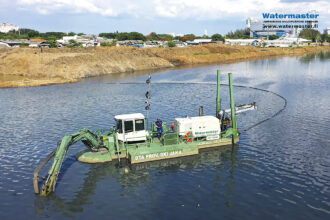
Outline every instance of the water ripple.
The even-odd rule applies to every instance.
[[[47,198],[43,198],[33,195],[32,176],[34,168],[56,147],[56,143],[66,134],[72,133],[84,127],[94,130],[99,128],[107,129],[114,124],[113,117],[117,114],[139,112],[144,112],[144,95],[146,88],[145,84],[135,85],[109,84],[106,76],[73,84],[28,88],[0,89],[0,173],[0,215],[1,219],[16,218],[99,218],[112,217],[116,219],[211,219],[223,218],[230,219],[248,218],[277,219],[281,218],[294,219],[328,219],[330,212],[330,139],[328,134],[330,121],[330,100],[326,94],[329,90],[330,80],[329,75],[321,72],[328,70],[328,63],[315,60],[309,65],[315,65],[315,78],[304,79],[304,74],[312,74],[310,69],[299,69],[299,58],[285,58],[275,60],[247,62],[222,66],[223,71],[233,71],[235,83],[259,87],[277,92],[287,98],[288,106],[280,115],[240,135],[240,145],[236,148],[204,152],[198,156],[131,166],[129,175],[124,175],[125,164],[118,168],[115,163],[96,165],[81,164],[75,161],[74,153],[85,147],[81,143],[74,145],[64,163],[55,194]],[[216,86],[199,84],[172,85],[152,84],[151,121],[159,117],[166,121],[171,121],[174,117],[197,116],[199,106],[203,105],[205,114],[214,114]],[[235,88],[235,101],[240,104],[256,101],[259,110],[239,115],[238,120],[239,128],[244,129],[272,115],[283,107],[283,100],[272,94],[247,88]],[[191,69],[173,70],[153,75],[152,81],[180,81],[188,78],[192,81],[214,81],[216,77],[215,73],[218,66],[207,66]],[[229,109],[228,87],[222,85],[223,107]],[[121,81],[133,81],[144,80],[144,76]],[[286,70],[282,69],[281,63],[286,63]],[[227,81],[227,75],[222,76]]]

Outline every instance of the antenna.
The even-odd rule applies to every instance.
[[[149,130],[149,118],[150,102],[151,97],[150,94],[150,89],[151,79],[151,75],[149,75],[147,80],[146,81],[147,85],[148,85],[146,94],[145,95],[146,99],[145,104],[146,104],[145,109],[147,112],[147,130]]]

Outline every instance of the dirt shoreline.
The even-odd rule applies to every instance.
[[[117,47],[85,48],[70,49],[68,48],[58,49],[45,49],[42,54],[40,49],[30,48],[4,48],[0,49],[0,87],[14,87],[37,86],[76,82],[84,78],[101,75],[146,70],[153,70],[184,65],[241,62],[245,60],[258,59],[263,59],[275,56],[297,56],[324,51],[330,51],[330,46],[305,47],[293,48],[260,48],[249,46],[233,46],[216,44],[198,46],[181,48],[151,48]]]

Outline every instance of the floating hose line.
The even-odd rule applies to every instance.
[[[270,93],[278,97],[284,101],[284,104],[282,108],[280,109],[275,113],[269,117],[258,122],[243,130],[245,132],[255,127],[256,127],[265,122],[272,119],[277,116],[285,110],[287,106],[287,99],[285,98],[281,95],[272,91],[267,90],[250,86],[238,85],[232,85],[235,87],[242,88],[246,88],[260,91]],[[168,84],[187,85],[199,84],[204,85],[216,85],[216,83],[210,82],[153,82],[153,84]],[[106,83],[109,84],[119,84],[117,85],[124,84],[146,84],[143,82],[120,82],[116,83]],[[228,86],[230,85],[221,83],[221,85]]]
[[[281,95],[272,91],[271,91],[264,89],[249,86],[235,85],[237,86],[233,85],[236,87],[247,88],[251,89],[265,92],[270,93],[278,97],[284,101],[284,104],[282,108],[280,109],[275,113],[269,117],[265,118],[267,119],[262,120],[251,126],[243,130],[245,132],[269,120],[270,120],[278,115],[286,109],[287,105],[287,99],[285,98]]]

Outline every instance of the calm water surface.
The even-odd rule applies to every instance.
[[[273,219],[330,219],[330,63],[329,54],[291,57],[227,64],[168,70],[153,74],[152,82],[216,82],[216,69],[221,69],[223,82],[227,83],[227,72],[233,72],[235,84],[256,87],[273,91],[285,97],[288,103],[286,109],[278,116],[242,134],[239,145],[235,148],[227,148],[205,152],[197,156],[132,166],[124,164],[110,163],[98,165],[83,164],[76,161],[74,156],[76,152],[84,148],[83,144],[77,143],[70,149],[57,185],[56,192],[47,198],[42,198],[34,194],[32,182],[33,172],[36,166],[56,147],[56,143],[66,134],[72,133],[85,127],[95,130],[99,128],[107,129],[114,124],[113,118],[116,114],[140,112],[144,112],[144,94],[147,86],[143,84],[111,84],[115,82],[144,82],[147,72],[92,78],[78,83],[40,87],[0,89],[0,219],[66,218],[87,219]],[[151,119],[161,118],[166,121],[171,121],[175,117],[194,116],[198,114],[198,107],[203,104],[205,113],[215,115],[215,86],[198,84],[152,84]],[[242,130],[274,114],[283,107],[284,101],[273,94],[246,88],[235,87],[235,102],[241,104],[256,101],[259,106],[259,110],[239,115],[239,126]],[[228,107],[228,88],[222,85],[223,106]],[[127,166],[131,172],[126,176],[123,171]]]

